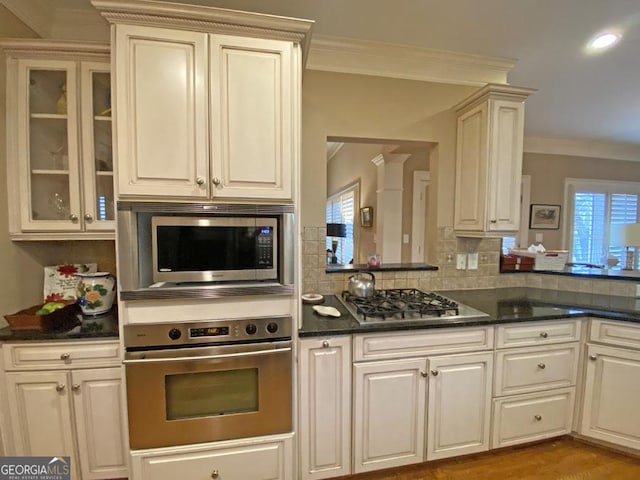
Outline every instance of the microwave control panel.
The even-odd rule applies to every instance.
[[[273,267],[273,228],[264,226],[260,228],[257,237],[257,262],[259,267]]]

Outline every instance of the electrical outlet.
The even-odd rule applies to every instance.
[[[478,254],[477,252],[475,253],[469,253],[467,256],[467,266],[468,270],[477,270],[478,268]]]
[[[457,270],[465,270],[466,268],[466,254],[457,254],[456,261],[456,266]]]

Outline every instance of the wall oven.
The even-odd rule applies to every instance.
[[[292,366],[291,317],[270,317],[265,318],[222,320],[174,324],[128,325],[123,326],[130,443],[131,449],[139,449],[180,445],[289,432],[292,428]]]

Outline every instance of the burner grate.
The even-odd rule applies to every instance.
[[[347,291],[342,291],[342,300],[354,306],[357,313],[363,316],[363,320],[369,318],[392,319],[410,319],[424,317],[439,317],[443,315],[459,315],[459,306],[456,302],[431,292],[424,292],[417,289],[407,288],[405,289],[397,289],[375,290],[374,295],[367,298],[353,296]]]

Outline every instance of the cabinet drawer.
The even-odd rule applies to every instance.
[[[536,322],[520,324],[512,324],[497,327],[496,342],[497,348],[543,345],[576,341],[580,339],[581,325],[582,320],[578,319],[574,320],[566,320],[547,322]]]
[[[562,345],[545,347],[525,348],[498,351],[496,355],[496,368],[494,384],[494,396],[499,396],[531,392],[556,388],[573,386],[576,382],[579,351],[579,345],[575,343],[570,345]]]
[[[575,387],[544,393],[513,396],[494,400],[493,416],[494,420],[492,440],[492,448],[496,448],[549,438],[566,434],[570,432],[574,405]]]
[[[417,330],[410,333],[391,333],[354,335],[354,361],[430,355],[436,354],[469,352],[493,349],[493,327],[461,327],[460,328],[446,329]]]
[[[106,341],[104,342],[69,342],[34,344],[4,344],[3,349],[3,354],[6,370],[28,370],[57,369],[67,367],[82,367],[115,366],[120,365],[119,343],[115,341]]]
[[[604,343],[614,345],[640,349],[640,324],[635,324],[628,322],[620,322],[596,319],[591,319],[590,341]]]
[[[140,456],[132,455],[132,478],[163,480],[173,480],[181,478],[190,479],[200,478],[204,479],[217,478],[221,480],[282,480],[291,478],[289,470],[293,460],[290,453],[290,447],[286,446],[289,441],[275,441],[211,449],[199,448],[172,448],[173,453],[169,453],[169,448],[166,453]]]

